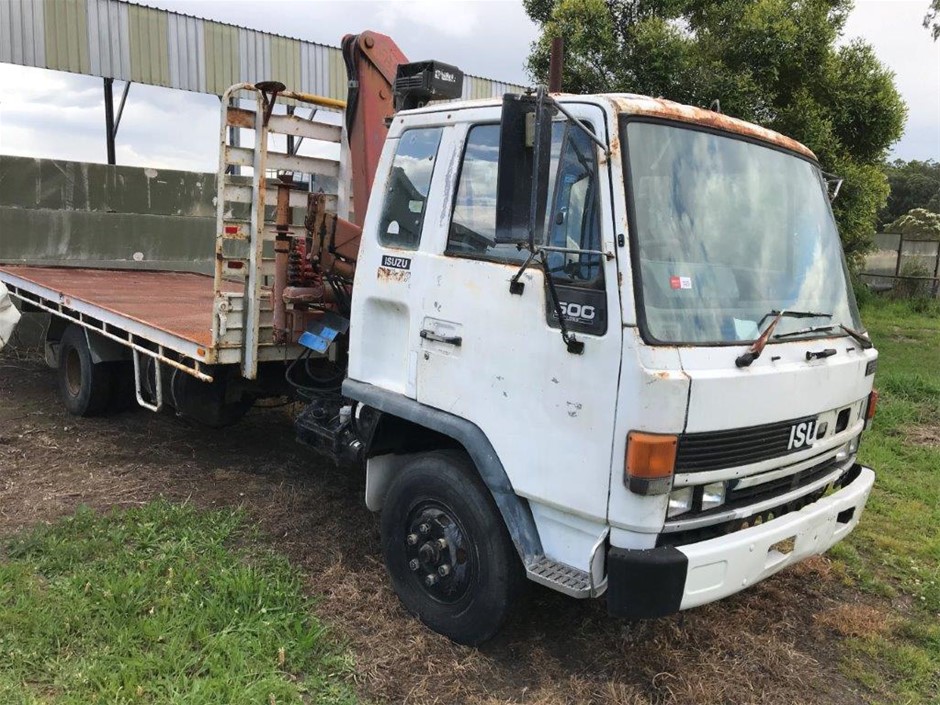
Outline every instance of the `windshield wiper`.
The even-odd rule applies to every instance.
[[[820,326],[814,326],[801,329],[794,331],[776,334],[771,337],[774,339],[780,339],[798,336],[798,335],[829,331],[833,330],[838,326],[834,325],[824,325]]]
[[[870,339],[864,334],[848,327],[842,324],[832,325],[815,326],[802,329],[795,331],[778,334],[771,337],[774,339],[780,339],[794,337],[798,335],[830,331],[838,328],[857,341],[863,349],[869,349],[874,346]]]
[[[783,317],[804,318],[812,318],[816,317],[831,318],[831,313],[790,310],[772,310],[758,321],[758,328],[770,315],[775,317],[756,341],[749,347],[747,351],[736,358],[735,365],[740,368],[750,366],[761,354],[777,325]]]
[[[873,347],[873,344],[870,338],[864,333],[848,327],[843,324],[839,324],[839,328],[842,330],[859,343],[863,349],[869,349]]]
[[[761,318],[757,325],[758,329],[765,320],[771,316],[775,316],[777,321],[780,317],[800,318],[814,318],[818,317],[827,318],[832,318],[832,313],[793,310],[772,310]]]

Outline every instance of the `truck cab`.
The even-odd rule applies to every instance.
[[[812,152],[792,139],[718,113],[632,94],[540,96],[552,105],[509,137],[506,101],[441,102],[393,115],[363,224],[350,317],[347,378],[342,386],[356,448],[367,464],[367,506],[382,513],[382,544],[392,581],[405,606],[434,629],[464,643],[479,643],[496,633],[526,578],[577,598],[605,597],[611,614],[633,619],[661,616],[723,598],[839,541],[857,525],[875,474],[855,461],[860,435],[874,412],[873,376],[878,358],[862,329],[830,203],[827,180]],[[533,218],[528,241],[504,228],[507,209],[519,208],[526,193]],[[541,174],[523,172],[518,158],[541,140]]]

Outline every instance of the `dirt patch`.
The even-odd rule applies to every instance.
[[[66,414],[57,400],[54,375],[40,361],[3,355],[0,366],[0,535],[73,512],[81,503],[100,509],[144,503],[159,496],[206,506],[241,506],[260,522],[274,546],[303,570],[310,592],[321,596],[317,611],[348,644],[355,658],[357,687],[365,699],[382,703],[595,703],[653,704],[722,703],[730,704],[861,703],[868,697],[839,672],[839,632],[831,626],[839,610],[855,603],[822,557],[800,564],[731,599],[670,618],[634,623],[609,618],[602,600],[575,601],[533,585],[502,634],[480,650],[456,646],[407,615],[390,589],[380,557],[378,521],[363,505],[364,477],[360,470],[333,466],[294,442],[289,409],[255,409],[234,429],[215,431],[191,426],[170,416],[137,411],[103,419],[77,419]]]
[[[842,604],[827,610],[817,616],[817,622],[842,637],[864,638],[885,635],[891,632],[898,621],[896,617],[874,606],[863,604]]]
[[[940,448],[940,424],[926,424],[924,425],[915,425],[906,430],[904,434],[907,441],[911,444],[935,448]]]

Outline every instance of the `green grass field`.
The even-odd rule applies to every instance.
[[[888,628],[862,629],[848,640],[845,668],[852,677],[869,686],[877,698],[893,703],[940,704],[940,306],[927,306],[917,313],[908,302],[874,301],[863,307],[862,317],[880,353],[875,385],[881,395],[873,428],[864,435],[860,453],[861,461],[875,469],[877,476],[875,488],[859,526],[848,541],[834,547],[832,554],[843,564],[850,581],[878,600]]]
[[[232,510],[203,511],[157,501],[135,509],[102,515],[85,509],[52,525],[37,527],[0,542],[0,705],[164,703],[215,704],[354,703],[352,659],[320,625],[295,569],[272,551],[242,513]],[[832,585],[840,607],[826,624],[842,637],[827,644],[847,676],[867,688],[866,701],[912,705],[938,705],[940,689],[940,306],[926,306],[919,312],[904,302],[872,301],[863,308],[863,318],[881,354],[875,384],[882,395],[873,428],[864,435],[860,460],[876,469],[876,485],[860,525],[849,539],[833,548],[834,574],[845,586]]]
[[[238,511],[225,510],[205,512],[157,501],[137,509],[100,516],[86,509],[53,525],[39,527],[0,546],[0,704],[15,705],[53,702],[64,705],[143,703],[231,704],[350,703],[356,701],[347,679],[352,664],[315,619],[296,574],[283,559],[262,548]]]

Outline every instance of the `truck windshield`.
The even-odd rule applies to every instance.
[[[839,334],[838,324],[860,328],[856,304],[849,283],[843,253],[820,170],[813,163],[787,152],[729,136],[662,123],[624,120],[629,170],[628,188],[633,210],[633,256],[637,259],[643,312],[639,312],[645,336],[658,343],[727,344],[754,340],[769,310],[825,311],[832,316],[824,319],[782,318],[775,332],[788,333],[813,325],[832,324],[835,331],[806,332],[806,336]]]

